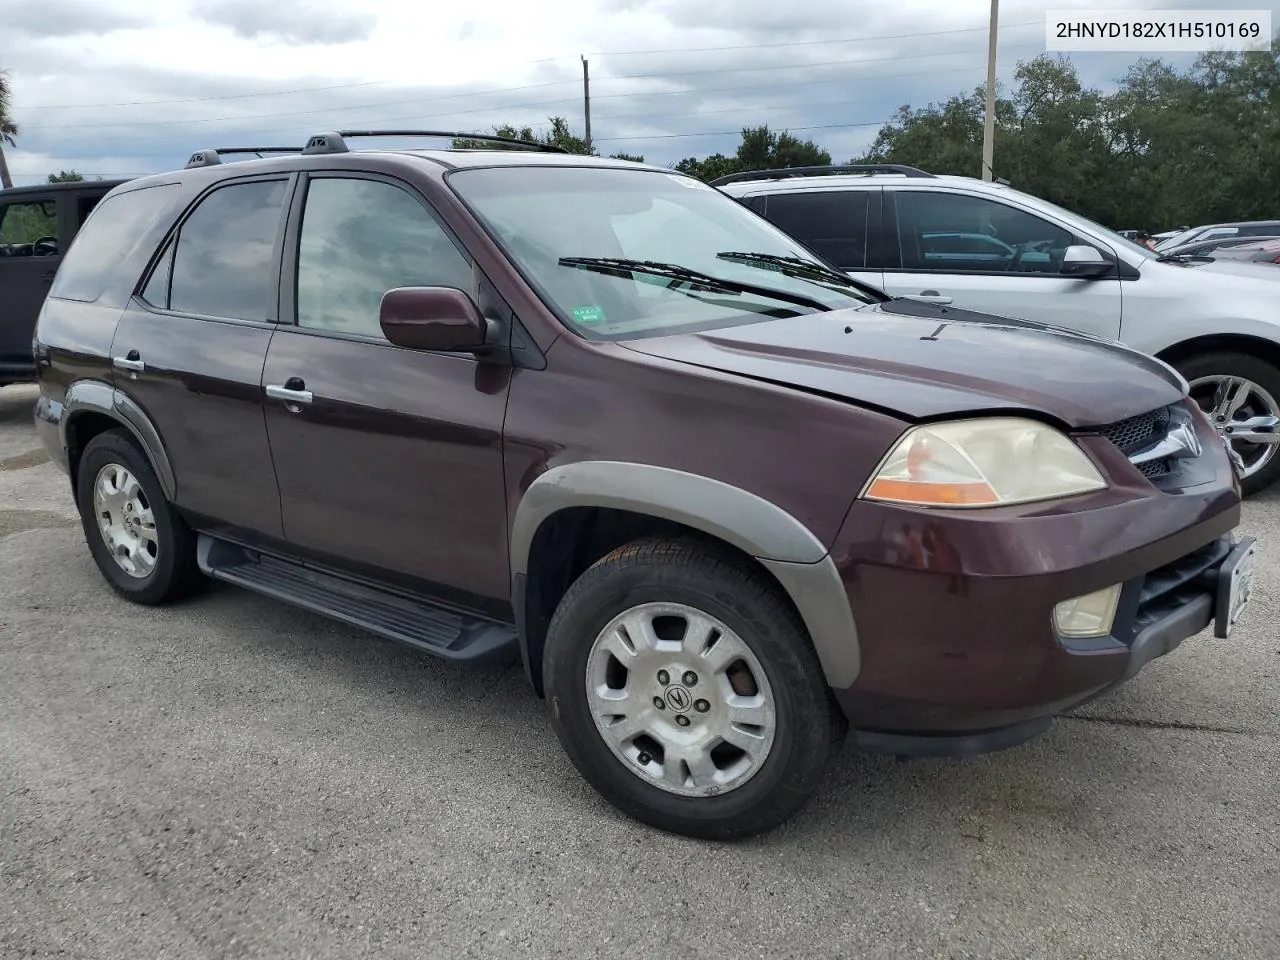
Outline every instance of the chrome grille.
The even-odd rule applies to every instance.
[[[1168,431],[1170,419],[1170,409],[1165,407],[1097,428],[1099,433],[1114,443],[1127,458],[1150,447],[1165,437]]]
[[[1136,465],[1138,470],[1148,479],[1157,479],[1166,475],[1172,471],[1169,458],[1162,458],[1162,459],[1151,461]]]

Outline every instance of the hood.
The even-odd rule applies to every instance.
[[[1280,264],[1264,261],[1254,261],[1234,259],[1222,259],[1204,263],[1195,263],[1191,265],[1197,275],[1207,278],[1210,283],[1216,282],[1224,284],[1234,293],[1245,292],[1254,292],[1266,297],[1273,303],[1277,292],[1274,285],[1280,278]],[[1242,283],[1240,278],[1246,278],[1247,283]],[[1248,281],[1255,281],[1258,287]]]
[[[986,411],[1036,411],[1074,427],[1105,425],[1176,402],[1184,395],[1180,378],[1162,363],[1114,343],[1056,328],[906,300],[896,300],[866,307],[756,323],[700,333],[626,341],[623,346],[642,353],[835,396],[915,420]]]

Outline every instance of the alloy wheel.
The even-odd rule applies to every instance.
[[[154,515],[139,481],[128,469],[118,463],[108,463],[100,469],[93,484],[93,506],[98,528],[110,554],[118,566],[132,578],[143,579],[154,570],[159,554],[159,547]]]
[[[599,734],[614,754],[633,773],[662,790],[681,796],[700,797],[718,795],[740,787],[759,771],[770,754],[776,731],[775,700],[766,674],[748,645],[724,623],[686,604],[648,603],[630,608],[614,618],[597,636],[587,657],[586,697]]]
[[[1206,414],[1216,429],[1240,458],[1236,466],[1242,479],[1254,475],[1271,463],[1280,445],[1280,406],[1268,391],[1252,380],[1237,376],[1215,375],[1198,378],[1190,382],[1191,396]]]

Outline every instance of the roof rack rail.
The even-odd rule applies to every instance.
[[[715,186],[736,182],[756,180],[780,179],[799,176],[854,174],[898,174],[913,178],[935,178],[936,175],[912,166],[897,164],[848,164],[782,168],[750,171],[727,175],[710,181],[710,185]]]
[[[193,154],[185,165],[186,169],[216,165],[222,163],[221,156],[232,154],[249,154],[288,153],[295,154],[301,152],[301,148],[295,147],[265,146],[267,147],[244,147],[218,148],[202,150]]]
[[[344,130],[311,136],[301,152],[306,155],[350,152],[345,139],[364,137],[424,137],[473,140],[521,146],[544,152],[569,153],[565,149],[557,145],[530,140],[493,135],[450,131],[420,130]]]

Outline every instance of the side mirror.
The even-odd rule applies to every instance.
[[[457,352],[481,351],[486,344],[487,323],[470,296],[459,289],[440,287],[402,287],[389,290],[382,298],[380,308],[380,327],[387,340],[394,345],[412,349]]]
[[[1083,278],[1096,278],[1115,270],[1115,266],[1107,260],[1091,245],[1070,245],[1065,249],[1060,269],[1061,275]]]

